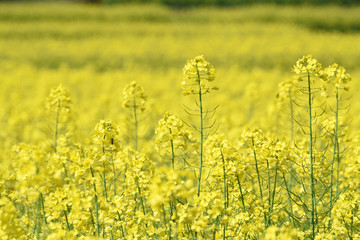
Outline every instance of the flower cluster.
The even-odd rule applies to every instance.
[[[298,60],[292,69],[296,74],[305,73],[312,73],[318,76],[322,75],[323,73],[322,66],[316,59],[312,58],[312,55],[307,55]]]
[[[196,94],[205,94],[210,92],[210,90],[218,90],[217,86],[209,87],[207,83],[215,80],[215,69],[210,63],[205,60],[204,56],[201,55],[194,58],[195,59],[188,60],[184,67],[183,72],[183,80],[181,84],[183,91],[183,95]]]
[[[132,81],[131,83],[126,86],[123,90],[123,94],[122,105],[125,108],[135,108],[144,111],[146,108],[145,104],[146,106],[147,97],[145,94],[143,87],[139,85],[136,81]]]
[[[56,88],[52,88],[49,97],[47,98],[46,105],[46,109],[49,111],[57,113],[59,110],[60,112],[58,113],[62,116],[66,115],[70,112],[71,108],[71,100],[69,92],[64,88],[62,84]]]
[[[336,88],[342,88],[345,90],[349,90],[349,88],[348,84],[351,80],[351,76],[347,73],[344,67],[338,65],[338,64],[335,63],[324,69],[324,73],[326,74],[327,78],[332,79],[334,80],[334,84]]]

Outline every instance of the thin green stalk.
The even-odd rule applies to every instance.
[[[291,90],[289,90],[289,94],[290,106],[290,112],[291,120],[290,118],[291,128],[291,142],[293,141],[294,137],[294,121],[293,117],[294,119],[293,113],[294,109],[293,111],[293,103],[291,94]]]
[[[221,152],[221,156],[223,164],[223,190],[224,204],[224,208],[227,208],[227,202],[226,187],[226,176],[225,161],[222,151]]]
[[[244,198],[241,185],[240,180],[238,175],[235,177],[237,177],[237,181],[239,186],[240,194],[240,196],[243,208],[243,212],[246,212],[246,206],[245,208]]]
[[[40,208],[39,206],[40,202],[40,198],[37,203],[36,214],[36,215],[34,219],[34,223],[33,234],[35,234],[38,227],[39,222],[38,224],[38,222],[40,213]]]
[[[67,226],[67,230],[70,231],[70,224],[69,223],[67,214],[65,210],[63,210],[63,211],[65,218]]]
[[[113,231],[111,229],[110,234],[110,239],[113,240],[114,240]]]
[[[256,170],[258,183],[259,187],[260,195],[260,199],[262,202],[263,198],[263,195],[261,186],[260,173],[258,168],[258,164],[257,157],[255,149],[254,139],[252,137],[252,145],[254,149],[253,150],[253,155],[254,157]]]
[[[171,226],[171,220],[173,212],[172,205],[173,205],[171,201],[169,204],[170,209],[169,212],[168,230],[168,240],[171,240],[172,229]]]
[[[41,208],[41,200],[40,197],[38,201],[37,212],[36,218],[37,223],[36,234],[37,239],[40,239],[41,227],[41,212],[40,214]]]
[[[283,178],[286,189],[288,196],[290,212],[289,218],[290,224],[291,222],[294,227],[295,227],[294,216],[292,204],[291,191],[291,181],[290,183],[291,177],[291,172],[289,178],[290,178],[289,181],[289,185],[287,184],[285,175],[283,172]]]
[[[103,180],[104,194],[106,202],[107,200],[107,188],[106,179],[105,168],[105,164],[103,161],[102,165],[103,169],[103,177],[102,175]]]
[[[339,190],[339,186],[340,182],[339,184],[340,168],[340,153],[339,144],[337,141],[337,170],[336,185],[336,199],[337,199],[340,193]]]
[[[117,178],[115,166],[114,162],[113,155],[111,155],[111,158],[113,170],[113,179],[114,177],[113,182],[114,187],[113,185],[114,196],[118,195],[117,194],[116,187],[116,182]]]
[[[333,182],[334,164],[336,156],[336,153],[338,141],[338,106],[339,108],[338,103],[339,103],[338,98],[338,88],[336,88],[336,101],[335,118],[335,122],[334,139],[334,143],[333,154],[331,163],[330,178],[330,189],[329,216],[328,227],[329,231],[331,227],[331,213],[333,206]]]
[[[91,217],[91,222],[94,228],[95,228],[95,223],[92,212],[91,208],[89,208],[89,212]]]
[[[44,204],[44,200],[43,195],[44,194],[40,193],[41,204],[43,215],[44,223],[47,224],[46,213],[45,214]]]
[[[254,157],[256,170],[258,182],[260,194],[260,199],[262,203],[263,201],[263,195],[261,186],[260,173],[258,168],[258,164],[257,157],[255,149],[255,145],[253,137],[252,138],[253,153]],[[265,211],[264,213],[264,223],[267,228],[267,217]]]
[[[313,148],[313,142],[312,121],[312,93],[310,77],[310,73],[308,71],[308,96],[309,116],[309,146],[310,166],[310,174],[311,194],[311,226],[312,230],[311,240],[315,239],[315,229],[316,225],[315,221],[316,211],[315,188],[314,181],[314,172],[313,167],[314,169]]]
[[[221,156],[223,164],[223,186],[224,190],[223,188],[224,205],[224,211],[228,206],[227,197],[227,193],[226,176],[225,161],[223,153],[221,150]],[[223,240],[225,240],[226,233],[226,229],[227,227],[225,224],[223,227]]]
[[[274,183],[272,197],[271,195],[271,199],[270,203],[271,202],[269,210],[268,222],[268,226],[272,225],[271,224],[271,212],[272,214],[275,198],[276,190],[277,180],[278,166],[278,162],[276,162],[275,169]]]
[[[268,186],[268,197],[269,211],[268,220],[266,224],[265,223],[265,228],[269,226],[270,224],[270,217],[271,211],[270,213],[271,199],[271,189],[270,174],[270,170],[269,163],[268,159],[266,159],[267,167],[267,176],[268,180],[267,178]]]
[[[60,114],[60,99],[58,99],[58,105],[56,117],[55,131],[54,142],[54,153],[58,152],[57,151],[57,147],[58,131],[59,118]]]
[[[100,230],[99,217],[99,213],[98,198],[97,194],[96,187],[95,183],[93,183],[93,187],[95,192],[95,197],[94,195],[95,201],[95,209],[96,217],[95,215],[96,219],[96,232],[98,238],[100,235]],[[94,178],[94,173],[92,167],[90,167],[90,171],[91,171],[92,178]]]
[[[144,200],[142,196],[141,195],[141,190],[137,179],[136,181],[136,185],[138,189],[138,193],[140,198],[140,202],[143,210],[143,214],[146,215],[147,213],[146,214],[146,209],[144,204]]]
[[[170,138],[171,148],[172,157],[171,155],[171,157],[172,169],[176,168],[174,166],[175,155],[174,148],[173,140],[171,139]],[[172,134],[172,133],[171,129],[169,127],[170,135]]]
[[[199,96],[199,104],[200,122],[200,154],[199,152],[200,162],[199,172],[198,181],[197,192],[197,196],[200,196],[200,189],[202,172],[203,162],[203,142],[204,138],[203,131],[203,115],[202,96],[202,92],[200,74],[198,69],[197,71],[198,80]]]
[[[134,113],[134,137],[135,151],[137,151],[138,147],[138,135],[137,131],[138,127],[137,112],[136,101],[134,96],[133,100],[133,104],[134,110],[133,115]]]

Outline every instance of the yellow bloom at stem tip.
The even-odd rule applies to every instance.
[[[189,60],[188,60],[183,69],[183,80],[181,84],[183,91],[183,95],[196,94],[205,94],[210,92],[210,90],[218,90],[217,86],[209,87],[207,83],[215,80],[215,69],[210,63],[206,61],[203,55],[201,55]]]

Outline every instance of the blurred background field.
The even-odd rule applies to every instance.
[[[360,7],[328,6],[294,6],[256,5],[236,6],[229,8],[211,6],[194,8],[172,8],[158,4],[88,5],[65,2],[57,3],[0,3],[0,130],[1,151],[8,151],[12,145],[22,142],[38,143],[49,137],[44,116],[44,104],[51,88],[62,83],[70,91],[73,103],[74,121],[77,128],[76,137],[82,139],[89,134],[100,119],[110,119],[120,122],[123,115],[121,104],[122,89],[131,81],[136,81],[143,86],[149,98],[149,110],[145,120],[150,139],[158,120],[166,110],[184,117],[183,104],[193,104],[190,99],[185,99],[181,94],[182,69],[186,60],[202,54],[216,68],[216,85],[221,88],[206,101],[210,106],[220,105],[216,116],[220,128],[231,136],[235,136],[240,128],[246,125],[255,125],[276,133],[277,124],[276,99],[278,83],[293,76],[290,69],[299,57],[310,54],[326,66],[335,62],[345,67],[354,79],[351,84],[352,106],[352,128],[359,131],[359,118],[356,113],[360,111],[358,91],[360,86],[357,80],[360,76]]]

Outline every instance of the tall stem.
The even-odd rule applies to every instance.
[[[270,210],[271,204],[271,190],[270,173],[270,168],[268,159],[266,159],[267,165],[267,169],[268,185],[268,197],[269,211],[268,220],[265,226],[266,227],[268,227],[270,224],[271,218],[270,220],[271,212],[271,208]]]
[[[308,71],[308,96],[309,116],[309,146],[310,166],[310,174],[311,194],[311,219],[312,235],[311,240],[315,239],[315,222],[316,208],[315,193],[314,178],[313,167],[314,169],[313,149],[313,142],[312,121],[312,93],[310,77],[310,73]]]
[[[253,156],[254,154],[255,165],[257,176],[258,183],[259,187],[260,195],[260,200],[262,204],[263,202],[263,196],[261,184],[260,173],[258,167],[257,155],[256,155],[254,139],[252,136]],[[267,217],[265,211],[264,212],[264,222],[266,228],[267,226]]]
[[[138,145],[138,139],[137,130],[138,126],[137,115],[137,110],[135,96],[133,99],[133,103],[134,113],[133,111],[134,117],[134,137],[135,151],[137,151]]]
[[[113,171],[113,179],[114,177],[113,182],[114,187],[113,185],[114,196],[118,195],[117,194],[116,187],[116,181],[117,179],[115,166],[113,156],[112,154],[111,156]]]
[[[44,223],[47,224],[46,214],[45,210],[44,201],[43,195],[44,194],[40,193],[40,197],[42,210],[43,213]]]
[[[95,197],[95,209],[96,225],[96,232],[98,239],[100,235],[100,230],[99,217],[99,213],[98,198],[97,194],[96,187],[95,183],[93,183],[93,186],[95,194],[94,199]],[[92,178],[94,178],[94,173],[92,167],[90,167],[90,171],[91,171]]]
[[[174,163],[175,155],[174,148],[173,139],[170,139],[171,149],[172,156],[171,157],[172,165],[172,169],[174,169]],[[169,127],[170,135],[172,135],[171,127],[170,129]]]
[[[223,191],[224,203],[224,210],[228,207],[227,194],[226,175],[225,160],[222,150],[221,152],[221,156],[223,164],[223,189],[224,193]],[[223,227],[223,240],[225,240],[226,234],[226,230],[227,226],[226,223]]]
[[[243,208],[243,212],[246,212],[246,206],[245,208],[244,198],[241,185],[240,180],[238,175],[236,175],[238,184],[239,186],[240,195]]]
[[[252,138],[253,154],[255,162],[255,166],[257,175],[258,185],[259,185],[260,197],[261,203],[263,199],[262,189],[261,186],[260,173],[258,167],[257,154],[256,156],[255,146],[254,139]]]
[[[54,144],[54,151],[56,154],[57,150],[57,146],[58,132],[58,127],[60,112],[60,99],[58,99],[58,105],[56,117],[55,129]]]
[[[170,209],[169,211],[169,215],[168,230],[168,240],[171,240],[172,231],[171,224],[171,220],[173,213],[173,205],[171,201],[169,204]]]
[[[293,105],[291,93],[291,90],[289,90],[290,107],[290,112],[291,120],[290,118],[291,128],[291,142],[293,141],[294,137],[294,121],[293,116],[294,118],[293,113]]]
[[[330,191],[329,214],[328,229],[330,229],[331,225],[331,213],[333,205],[333,184],[334,166],[336,155],[338,140],[338,106],[338,88],[336,88],[336,100],[335,119],[335,124],[334,137],[334,141],[333,154],[331,163],[330,180]]]
[[[204,138],[203,133],[203,116],[202,97],[202,92],[200,74],[198,69],[197,71],[198,80],[199,96],[199,104],[200,122],[200,154],[199,152],[200,161],[199,174],[198,178],[197,195],[198,197],[200,194],[200,189],[202,172],[203,162],[203,142]]]

